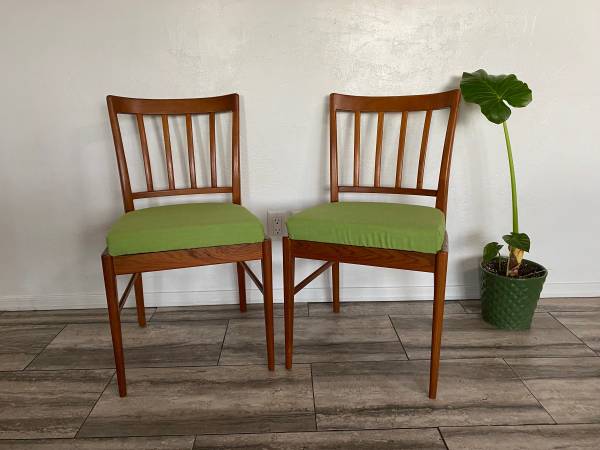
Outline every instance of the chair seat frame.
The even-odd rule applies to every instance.
[[[438,94],[397,97],[361,97],[331,94],[330,101],[330,152],[331,202],[339,201],[339,192],[399,194],[436,197],[436,207],[446,214],[448,184],[451,156],[460,98],[460,91],[454,90]],[[335,313],[340,313],[340,263],[434,273],[434,291],[432,323],[429,397],[434,400],[437,396],[448,255],[448,238],[446,234],[442,247],[437,253],[428,253],[298,240],[287,237],[283,238],[284,310],[285,336],[285,364],[287,369],[291,369],[293,359],[294,295],[331,267],[332,270],[332,308]],[[423,174],[432,110],[450,108],[437,189],[423,189]],[[407,115],[408,111],[426,111],[419,162],[417,188],[401,188],[402,160],[404,153],[404,141],[406,134]],[[380,182],[383,123],[383,112],[402,112],[402,121],[399,140],[396,185],[392,187],[381,187]],[[337,128],[336,111],[352,111],[355,115],[354,146],[354,180],[352,186],[338,186]],[[360,112],[378,112],[378,118],[374,186],[360,186]],[[295,285],[295,263],[297,258],[324,261],[326,262],[299,283]]]
[[[125,211],[129,212],[134,209],[133,199],[179,195],[222,193],[232,193],[232,203],[241,204],[239,164],[239,98],[236,93],[225,96],[200,99],[136,99],[108,96],[107,101],[117,158]],[[142,273],[202,266],[232,263],[236,264],[240,312],[246,312],[246,273],[263,294],[268,370],[274,370],[274,344],[271,240],[266,238],[261,242],[112,256],[106,248],[101,256],[111,334],[113,346],[119,395],[123,398],[127,394],[123,345],[120,314],[133,287],[135,294],[138,325],[142,327],[146,326]],[[136,114],[148,191],[132,192],[117,114]],[[170,189],[154,190],[143,119],[143,115],[162,115],[166,162]],[[219,112],[232,112],[232,187],[217,187],[215,136],[215,115]],[[190,188],[175,188],[168,119],[168,115],[185,115],[188,145]],[[191,114],[210,114],[210,131],[211,187],[197,187]],[[117,290],[117,279],[118,275],[132,275],[120,299]],[[261,260],[262,283],[246,262]]]

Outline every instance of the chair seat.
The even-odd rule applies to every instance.
[[[436,253],[442,248],[445,232],[445,217],[441,210],[430,207],[414,205],[368,202],[333,202],[310,208],[290,217],[286,223],[290,239],[328,243],[401,250],[428,253]]]
[[[264,241],[264,229],[259,219],[242,206],[229,203],[191,203],[147,208],[129,212],[122,216],[111,228],[107,237],[108,252],[111,256],[185,249],[260,242]]]

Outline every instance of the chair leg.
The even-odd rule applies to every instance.
[[[239,307],[241,312],[246,312],[247,308],[246,297],[245,271],[243,265],[239,261],[236,265],[237,265],[237,276],[239,296]],[[263,251],[264,249],[264,243],[263,245]]]
[[[287,369],[291,369],[292,365],[293,347],[293,333],[294,311],[294,283],[295,259],[292,254],[290,239],[284,236],[282,240],[283,252],[284,291],[284,313],[285,335],[285,365]]]
[[[273,309],[273,295],[272,272],[272,255],[271,240],[266,238],[263,242],[262,252],[263,250],[262,261],[262,270],[264,297],[264,306],[265,324],[267,351],[268,369],[274,371],[274,332]]]
[[[430,370],[429,398],[435,399],[437,395],[438,378],[440,361],[441,343],[445,297],[448,252],[438,252],[436,255],[434,278],[434,298],[432,328],[431,355]]]
[[[339,313],[340,311],[339,284],[339,275],[340,263],[335,262],[332,266],[332,286],[333,308],[333,313]]]
[[[119,301],[112,257],[106,253],[102,255],[102,263],[109,316],[109,321],[111,332],[119,394],[122,397],[126,396],[126,384],[124,360],[122,341],[121,327],[119,305]]]
[[[144,303],[143,288],[142,273],[140,273],[134,284],[135,297],[136,301],[137,320],[140,327],[145,327],[146,325],[145,307]]]

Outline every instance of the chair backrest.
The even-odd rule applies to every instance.
[[[452,90],[447,92],[425,95],[382,97],[351,96],[334,93],[330,95],[330,170],[331,186],[330,197],[332,202],[338,202],[340,192],[398,194],[436,197],[436,207],[446,213],[449,175],[452,149],[460,99],[460,90]],[[450,109],[446,130],[439,174],[437,189],[423,189],[423,183],[432,112],[441,109]],[[354,112],[353,182],[351,186],[339,185],[338,176],[337,111]],[[425,117],[421,140],[416,185],[415,187],[402,187],[402,177],[408,116],[409,112],[425,112]],[[384,113],[402,113],[398,143],[395,182],[394,186],[381,186],[381,168],[384,119]],[[361,112],[377,113],[377,124],[374,175],[372,184],[361,184],[360,172],[361,126]]]
[[[134,210],[134,199],[166,196],[219,193],[232,193],[232,203],[241,204],[239,154],[239,97],[237,93],[218,97],[189,99],[140,99],[111,96],[107,97],[108,110],[117,158],[122,193],[125,211]],[[136,119],[145,174],[146,190],[132,192],[130,179],[118,116],[121,114],[134,115]],[[154,185],[143,116],[161,116],[165,158],[168,184],[168,189],[155,190]],[[215,121],[215,114],[232,112],[231,133],[232,177],[231,186],[219,186],[217,178],[217,165]],[[176,188],[169,125],[169,116],[184,116],[186,125],[187,153],[189,173],[189,187]],[[192,121],[192,115],[209,115],[210,177],[210,186],[200,187],[197,182]]]

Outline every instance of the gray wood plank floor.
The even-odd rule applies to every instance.
[[[427,399],[432,302],[344,302],[340,314],[333,314],[329,303],[296,304],[294,369],[284,369],[282,307],[276,305],[276,371],[266,370],[262,305],[251,305],[243,315],[235,305],[147,309],[148,326],[144,330],[135,324],[135,311],[125,311],[123,327],[129,395],[121,400],[117,394],[110,336],[105,310],[77,310],[0,312],[0,449],[294,449],[494,449],[598,449],[600,442],[600,298],[541,299],[531,331],[499,331],[481,321],[478,300],[447,302],[438,400]]]

